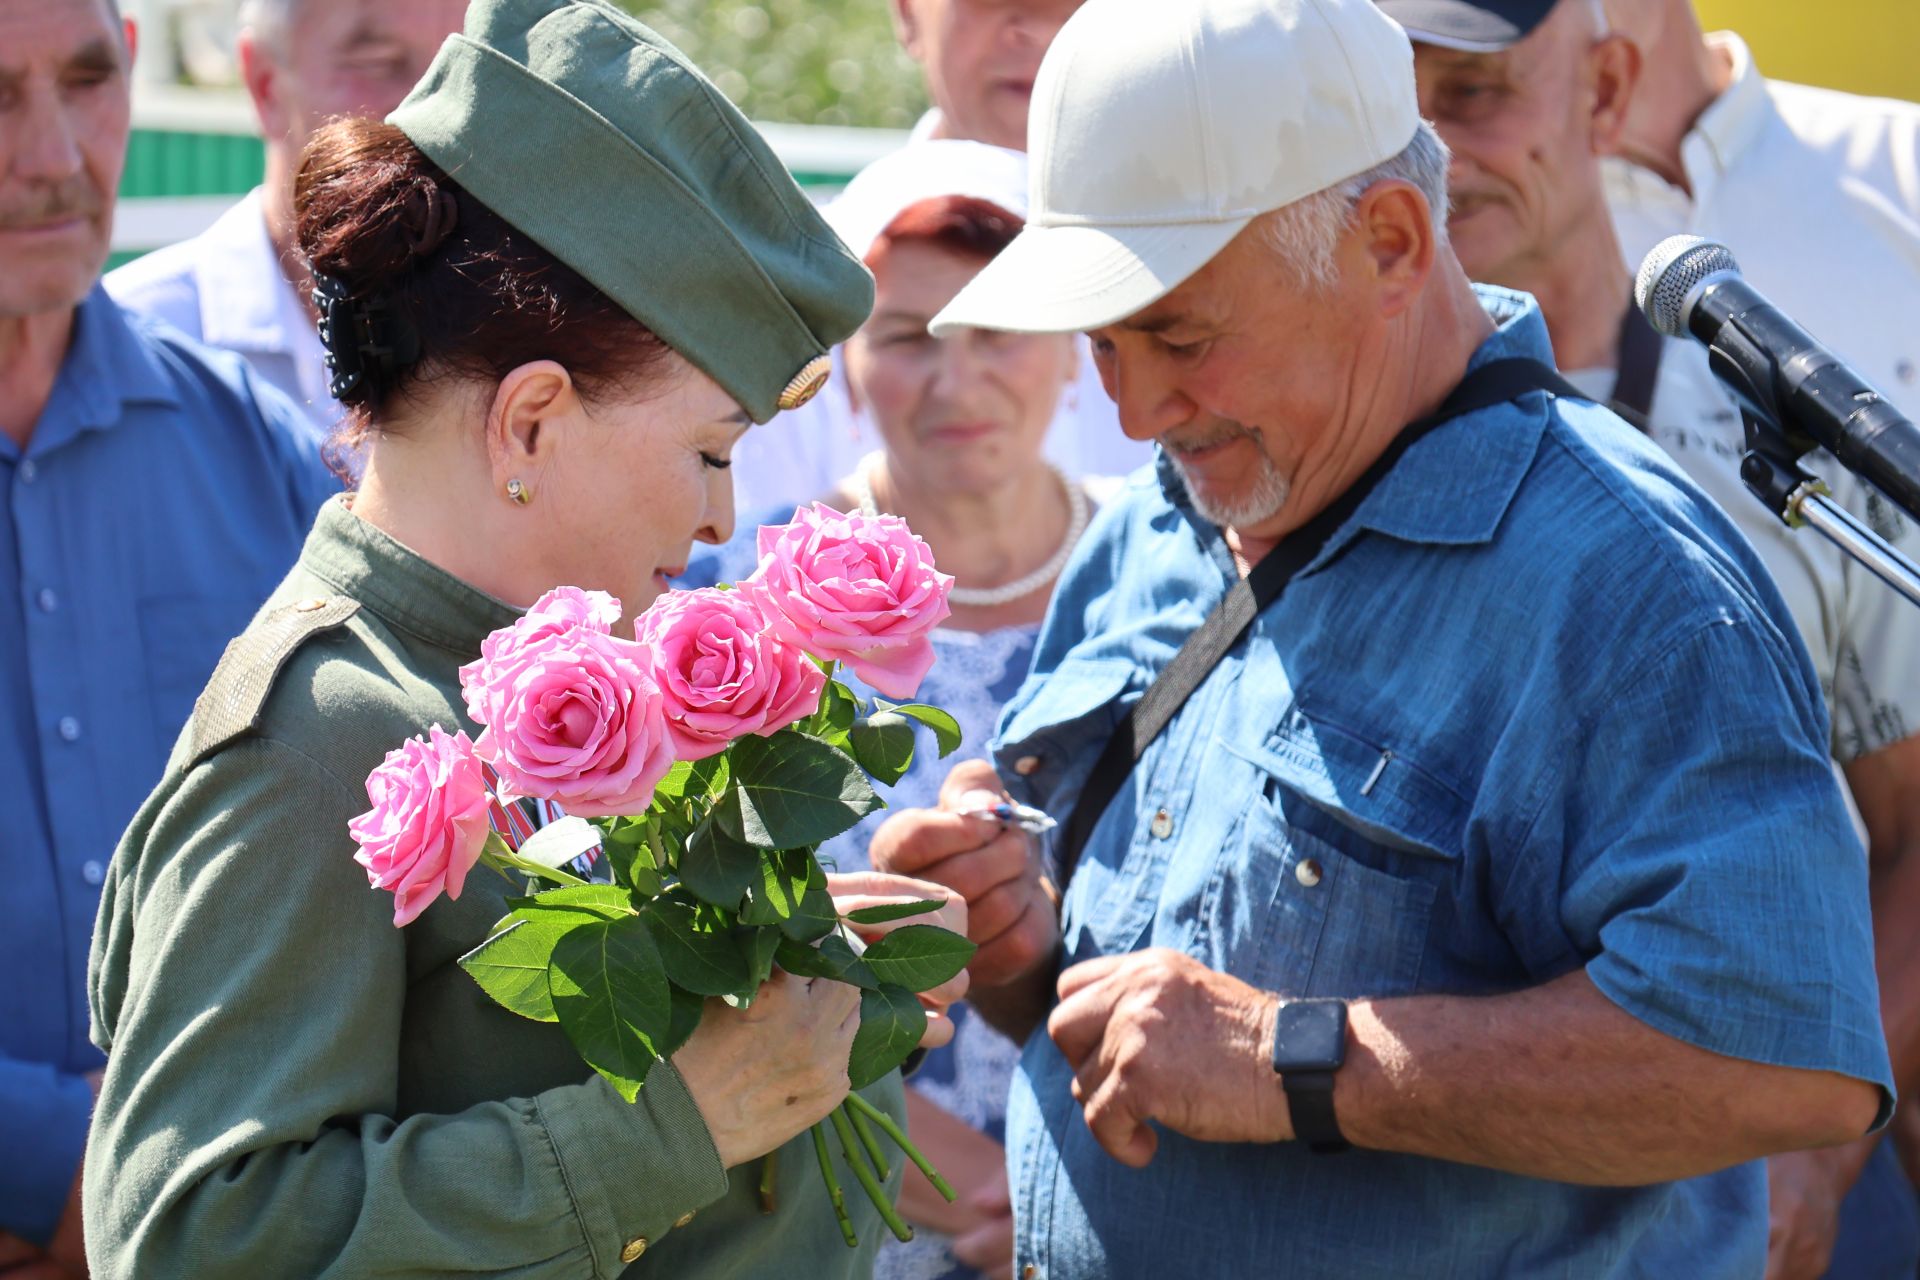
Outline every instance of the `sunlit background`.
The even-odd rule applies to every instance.
[[[818,194],[830,193],[870,159],[898,145],[926,104],[917,71],[895,43],[886,0],[621,0],[626,7],[681,47],[764,132],[798,179]],[[140,22],[143,33],[137,76],[136,123],[115,234],[116,262],[196,233],[260,179],[262,162],[251,107],[239,86],[233,51],[235,0],[132,0],[124,6]],[[1745,35],[1763,72],[1770,76],[1868,93],[1920,99],[1920,4],[1913,0],[1842,0],[1818,6],[1799,0],[1695,0],[1708,27],[1731,27]]]

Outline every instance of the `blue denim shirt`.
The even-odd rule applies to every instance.
[[[1596,405],[1538,395],[1452,421],[1418,442],[1192,697],[1135,770],[1093,832],[1063,903],[1064,964],[1154,946],[1175,948],[1266,990],[1297,996],[1499,995],[1584,969],[1605,995],[1658,1031],[1727,1056],[1852,1075],[1892,1091],[1872,965],[1865,859],[1829,767],[1825,709],[1812,667],[1760,562],[1729,520],[1633,430]],[[1008,1118],[1019,1262],[1041,1280],[1115,1276],[1754,1276],[1767,1243],[1764,1168],[1756,1162],[1685,1182],[1621,1189],[1572,1186],[1387,1151],[1316,1157],[1297,1145],[1206,1145],[1164,1132],[1153,1163],[1134,1172],[1101,1152],[1070,1095],[1071,1071],[1042,1029],[1027,1043]],[[1029,679],[1003,713],[994,752],[1015,796],[1064,816],[1110,728],[1222,596],[1236,573],[1218,530],[1195,516],[1165,460],[1098,518],[1057,591]],[[1538,308],[1522,295],[1482,292],[1499,327],[1473,359],[1552,355]]]
[[[0,1230],[43,1242],[57,1223],[81,1158],[92,1094],[82,1076],[103,1062],[88,1040],[87,955],[106,863],[134,811],[160,779],[170,747],[225,646],[291,566],[320,503],[336,489],[297,408],[248,373],[237,356],[203,350],[176,333],[131,320],[97,287],[78,309],[69,351],[25,450],[0,435],[0,803],[7,817],[0,864],[7,918],[0,937],[0,1184]]]

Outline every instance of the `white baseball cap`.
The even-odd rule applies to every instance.
[[[827,222],[855,256],[864,260],[881,233],[906,209],[927,199],[958,195],[984,200],[1023,220],[1027,210],[1027,157],[1022,153],[978,142],[955,140],[926,140],[910,144],[867,165],[822,211]]]
[[[1088,0],[1059,31],[1038,72],[1030,114],[1030,212],[1026,229],[934,318],[934,334],[965,326],[1024,332],[1067,332],[1102,327],[1148,307],[1205,265],[1256,217],[1353,177],[1402,152],[1420,124],[1410,42],[1402,29],[1367,0]]]

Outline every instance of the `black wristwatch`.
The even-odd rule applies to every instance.
[[[1336,1120],[1333,1098],[1335,1075],[1344,1061],[1348,1012],[1345,1002],[1337,999],[1283,1000],[1277,1012],[1272,1057],[1273,1069],[1281,1075],[1288,1101],[1295,1138],[1317,1153],[1334,1153],[1350,1149]]]

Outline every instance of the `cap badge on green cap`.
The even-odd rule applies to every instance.
[[[830,356],[822,355],[809,360],[789,382],[777,398],[777,407],[783,411],[797,409],[809,401],[828,383],[832,366]]]

